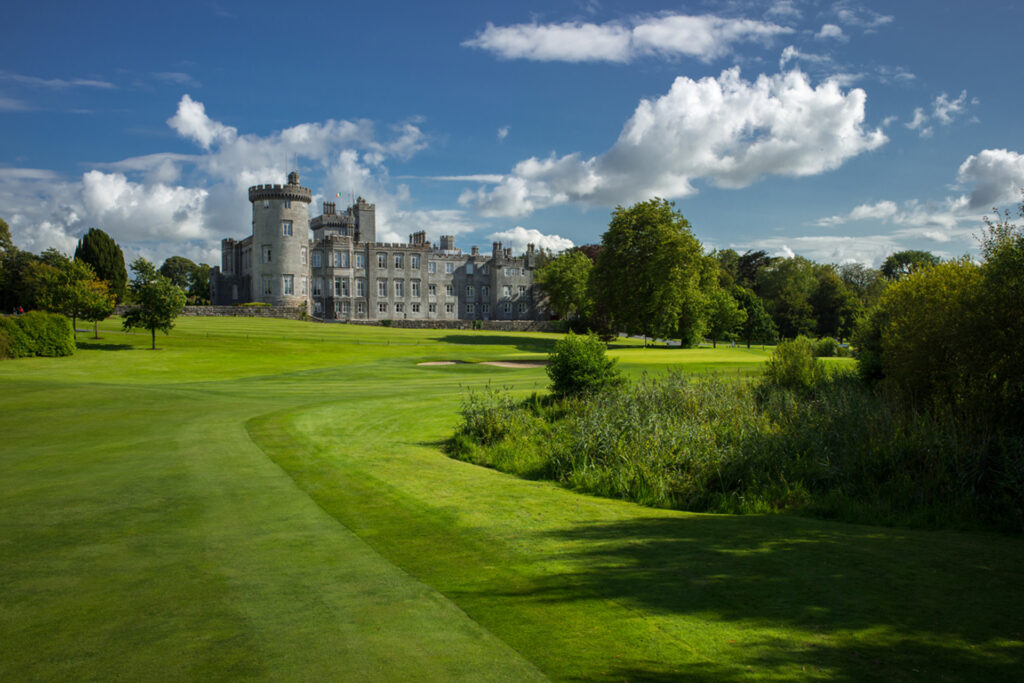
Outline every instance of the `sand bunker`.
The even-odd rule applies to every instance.
[[[489,361],[478,363],[480,364],[508,368],[538,368],[546,366],[546,361],[521,361],[511,360],[509,361]],[[459,364],[466,364],[466,361],[454,360],[448,360],[446,361],[433,361],[416,363],[419,366],[443,366]]]
[[[546,361],[487,361],[480,364],[509,368],[538,368],[546,366]]]

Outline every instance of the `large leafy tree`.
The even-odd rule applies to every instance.
[[[173,326],[175,318],[180,314],[186,304],[186,295],[180,288],[158,272],[153,264],[141,257],[132,262],[131,267],[134,277],[131,283],[131,290],[135,304],[124,316],[123,325],[125,330],[140,328],[150,330],[152,339],[152,348],[155,349],[155,333],[158,329],[168,335]]]
[[[593,308],[588,286],[593,263],[584,253],[578,250],[570,250],[550,260],[536,271],[536,281],[548,297],[548,305],[553,313],[563,319],[586,317]]]
[[[754,343],[765,344],[774,343],[778,336],[778,331],[762,300],[750,289],[736,286],[732,293],[739,306],[746,314],[746,318],[742,324],[739,333],[739,338],[746,342],[748,348]]]
[[[186,257],[178,256],[172,256],[165,260],[159,269],[160,274],[168,278],[173,284],[186,291],[188,302],[194,304],[209,303],[210,266],[205,264],[197,264]]]
[[[197,264],[192,272],[190,285],[188,291],[188,300],[193,304],[210,304],[210,277],[211,267],[207,264]]]
[[[816,321],[815,332],[820,336],[838,337],[841,341],[851,335],[854,325],[862,310],[859,300],[837,273],[835,267],[830,265],[816,265],[815,270],[817,286],[810,298]]]
[[[108,283],[98,279],[91,279],[82,283],[82,290],[80,294],[80,306],[78,315],[83,319],[94,323],[94,338],[99,340],[98,329],[98,322],[104,320],[112,314],[115,308],[114,295],[110,292]]]
[[[97,228],[91,228],[79,241],[73,258],[87,262],[93,269],[99,279],[106,281],[117,302],[122,302],[126,290],[127,276],[123,252],[114,240],[103,231]]]
[[[97,279],[91,266],[80,260],[70,259],[54,249],[48,249],[43,253],[38,261],[30,266],[28,278],[34,304],[36,308],[66,315],[72,320],[72,328],[76,335],[77,320],[87,308],[94,311],[98,304],[95,300]]]
[[[741,326],[747,320],[747,313],[727,289],[718,287],[710,293],[709,300],[708,334],[712,340],[713,346],[717,347],[717,340],[734,340]]]
[[[594,271],[595,296],[611,317],[615,329],[651,337],[670,337],[677,331],[684,302],[689,294],[699,285],[699,272],[703,249],[692,233],[688,221],[666,200],[655,198],[626,208],[616,207],[607,231],[602,235],[602,249]]]
[[[888,255],[881,267],[882,274],[890,281],[896,281],[922,269],[937,265],[942,259],[926,251],[918,250],[905,250]]]
[[[817,286],[813,263],[803,257],[796,256],[789,258],[776,260],[770,265],[759,270],[757,276],[758,292],[763,299],[770,314],[781,335],[787,338],[794,338],[800,335],[810,335],[814,333],[816,324],[813,307],[810,300]]]
[[[32,266],[38,261],[37,257],[29,252],[20,250],[14,245],[9,227],[6,222],[0,219],[0,310],[7,312],[14,310],[19,307],[30,308],[32,304],[29,277]]]

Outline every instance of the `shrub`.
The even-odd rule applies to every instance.
[[[393,320],[389,319],[383,319],[379,321],[379,325],[386,327],[391,327],[393,323]]]
[[[577,335],[570,333],[556,342],[548,358],[547,373],[552,382],[551,389],[554,394],[564,397],[589,393],[621,383],[622,378],[615,366],[616,361],[607,357],[605,346],[595,334]]]
[[[805,395],[810,394],[823,379],[825,372],[823,364],[815,358],[813,341],[805,337],[800,336],[792,340],[782,342],[775,349],[768,361],[764,376],[764,384],[786,389]]]
[[[20,316],[0,319],[0,332],[6,339],[6,356],[13,358],[33,356],[60,357],[72,355],[76,350],[70,321],[62,315],[37,311],[33,311]]]
[[[831,337],[825,337],[818,340],[814,344],[814,357],[835,357],[840,355],[841,347],[838,341]]]

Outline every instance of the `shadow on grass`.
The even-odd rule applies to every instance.
[[[548,353],[553,349],[555,340],[551,339],[517,336],[474,334],[449,334],[441,337],[437,340],[446,344],[469,345],[510,346],[525,352]]]
[[[702,663],[687,668],[658,663],[614,672],[609,678],[621,680],[739,680],[754,671],[828,676],[846,680],[1019,680],[1024,662],[1024,597],[1018,588],[1024,578],[1024,548],[1017,538],[998,544],[998,537],[916,532],[811,522],[776,516],[708,517],[656,518],[579,526],[547,534],[568,543],[580,569],[552,576],[531,588],[534,600],[560,602],[603,598],[630,605],[649,614],[707,616],[709,622],[725,620],[751,627],[750,638],[737,639],[726,664]],[[764,629],[791,633],[773,638]]]
[[[97,340],[87,339],[89,340],[78,340],[76,344],[78,348],[83,349],[110,351],[130,350],[137,347],[130,344],[104,343],[95,341]]]

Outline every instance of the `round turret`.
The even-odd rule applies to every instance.
[[[291,172],[286,185],[257,185],[249,188],[249,199],[253,206],[253,255],[252,300],[276,305],[295,306],[309,300],[309,231],[308,206],[312,200],[311,189],[299,186],[299,173]]]

